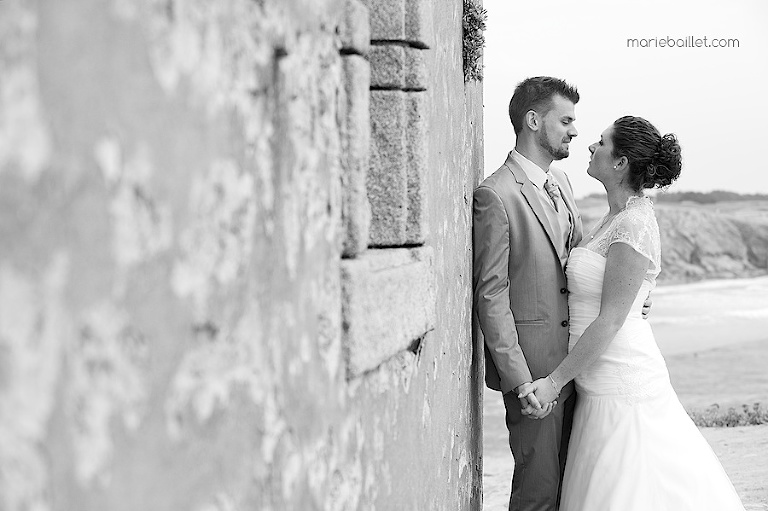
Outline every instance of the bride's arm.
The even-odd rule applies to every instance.
[[[587,328],[569,354],[547,378],[538,380],[520,395],[526,395],[534,390],[537,397],[541,403],[548,403],[554,400],[565,385],[593,363],[605,350],[624,323],[641,286],[649,266],[649,259],[644,256],[625,243],[615,243],[610,246],[607,258],[602,293],[601,305],[599,315]]]

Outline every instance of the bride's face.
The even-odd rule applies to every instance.
[[[599,141],[594,143],[589,146],[589,150],[591,155],[587,172],[588,174],[602,182],[614,174],[615,170],[613,166],[617,164],[619,160],[613,156],[613,144],[612,140],[613,128],[612,124],[602,133]]]

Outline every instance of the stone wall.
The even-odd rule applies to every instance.
[[[1,0],[0,5],[0,510],[232,510],[479,509],[481,502],[481,368],[471,337],[471,195],[482,173],[481,85],[463,82],[461,50],[462,1],[423,0]]]

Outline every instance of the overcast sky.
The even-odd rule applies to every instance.
[[[768,193],[768,3],[764,0],[601,1],[597,0],[564,1],[560,0],[538,1],[484,0],[483,4],[488,13],[484,59],[484,97],[485,175],[497,170],[514,144],[514,133],[506,110],[515,85],[528,76],[548,75],[559,77],[577,86],[582,98],[576,108],[578,137],[571,142],[570,157],[555,164],[569,173],[577,197],[604,190],[600,184],[585,174],[589,156],[587,148],[618,117],[629,114],[645,117],[662,131],[676,133],[683,149],[683,174],[669,191],[707,191],[719,189],[748,193]],[[664,39],[738,39],[739,48],[672,47],[627,48],[627,38]]]

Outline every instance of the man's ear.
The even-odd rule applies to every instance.
[[[530,130],[535,132],[539,130],[540,124],[540,120],[539,116],[537,112],[533,110],[529,110],[525,115],[525,121]]]

